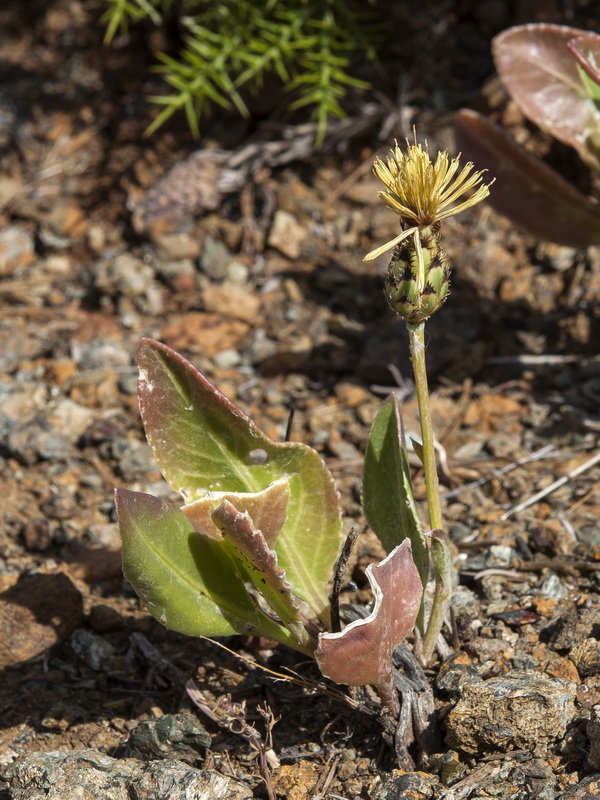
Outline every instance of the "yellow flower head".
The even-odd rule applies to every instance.
[[[445,150],[438,153],[434,164],[431,160],[427,145],[416,144],[410,145],[407,140],[406,154],[396,144],[387,160],[387,164],[377,157],[372,170],[385,186],[386,190],[378,193],[390,209],[400,216],[404,231],[399,236],[365,256],[365,261],[374,259],[420,229],[427,228],[448,217],[459,213],[481,201],[489,195],[489,185],[483,184],[483,171],[473,171],[473,162],[467,162],[460,172],[460,156],[451,159]],[[469,191],[473,192],[467,199],[455,204],[460,197]]]

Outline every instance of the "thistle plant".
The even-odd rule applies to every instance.
[[[440,221],[484,199],[489,189],[469,163],[458,173],[458,161],[441,152],[434,165],[421,145],[413,145],[405,156],[397,147],[387,165],[377,160],[374,170],[385,183],[384,201],[400,216],[401,234],[368,255],[370,259],[393,246],[394,252],[386,280],[386,293],[391,306],[407,320],[420,414],[431,533],[425,536],[414,501],[399,404],[394,396],[384,403],[372,426],[365,458],[363,496],[365,514],[389,555],[365,571],[374,597],[372,612],[341,629],[336,591],[329,595],[330,582],[337,584],[344,559],[340,503],[332,476],[317,452],[302,442],[274,442],[182,356],[159,342],[143,339],[138,354],[138,397],[145,433],[162,473],[183,502],[179,508],[151,495],[120,489],[114,492],[122,540],[124,573],[152,614],[167,627],[189,635],[216,637],[239,633],[262,635],[313,658],[323,674],[337,682],[354,686],[375,685],[383,703],[397,719],[401,710],[392,667],[392,653],[417,623],[419,654],[425,663],[431,657],[451,591],[451,563],[447,535],[443,532],[425,366],[424,321],[442,304],[448,291],[449,261],[440,249]],[[428,621],[424,618],[423,595],[428,579],[430,558],[435,572],[435,595]],[[456,202],[463,193],[473,191],[467,201]]]
[[[139,378],[138,399],[147,437],[163,475],[183,500],[180,508],[148,494],[119,489],[114,492],[122,540],[124,573],[151,613],[168,628],[190,635],[216,637],[239,633],[264,636],[314,658],[323,674],[342,684],[376,686],[385,705],[398,717],[399,702],[393,681],[391,653],[412,629],[421,603],[422,583],[413,559],[410,539],[397,544],[382,563],[366,568],[375,600],[372,614],[341,629],[332,623],[328,591],[343,541],[339,499],[332,476],[317,452],[303,443],[273,441],[184,358],[160,342],[143,340],[138,353]]]
[[[430,529],[429,548],[415,508],[399,405],[392,398],[383,408],[373,425],[366,457],[363,500],[368,521],[383,543],[411,539],[418,569],[425,589],[429,572],[429,549],[435,575],[435,590],[429,618],[425,621],[425,610],[421,607],[417,623],[420,639],[418,646],[421,658],[426,664],[432,656],[450,598],[452,586],[452,566],[448,540],[443,527],[425,358],[425,321],[444,304],[449,292],[450,264],[448,256],[441,250],[441,221],[475,205],[489,196],[489,185],[483,184],[483,174],[469,162],[461,169],[459,157],[451,159],[446,151],[440,151],[433,163],[427,147],[417,143],[415,134],[415,144],[407,144],[405,153],[396,145],[386,163],[376,158],[373,171],[386,187],[378,195],[399,218],[401,232],[390,241],[368,253],[364,260],[372,260],[393,248],[393,253],[385,278],[385,294],[391,309],[406,321],[418,406],[422,443],[418,450],[424,469]],[[396,470],[381,469],[384,464],[390,466],[395,461]]]

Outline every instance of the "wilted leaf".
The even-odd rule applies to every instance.
[[[279,562],[296,594],[305,601],[325,624],[329,623],[327,584],[342,543],[341,516],[338,497],[331,475],[316,451],[301,443],[275,443],[261,432],[248,416],[223,395],[196,369],[180,355],[161,343],[146,339],[141,344],[138,356],[140,377],[138,393],[142,418],[148,439],[164,476],[189,504],[212,493],[259,493],[281,479],[288,481],[290,493],[286,519],[275,546]]]
[[[457,147],[467,157],[473,160],[477,169],[488,169],[491,177],[496,179],[488,201],[497,211],[528,230],[536,237],[568,246],[583,248],[600,243],[600,207],[579,192],[555,171],[521,147],[500,127],[476,112],[462,109],[455,117],[455,132]]]
[[[501,79],[512,97],[529,119],[561,141],[574,147],[585,162],[596,170],[600,170],[600,162],[596,138],[600,128],[600,116],[594,103],[590,98],[578,69],[578,62],[568,46],[570,40],[590,36],[588,32],[564,26],[541,23],[512,27],[494,38],[492,47],[495,63]]]
[[[366,618],[352,622],[340,633],[321,633],[315,657],[323,674],[337,682],[355,686],[368,684],[376,686],[384,703],[397,715],[399,708],[397,693],[394,687],[391,655],[393,651],[413,628],[421,601],[422,584],[412,557],[410,540],[406,540],[396,548],[378,565],[370,565],[366,572],[375,600],[372,613]]]
[[[297,605],[290,586],[285,579],[285,572],[278,566],[276,553],[269,546],[262,532],[255,527],[248,514],[240,511],[229,500],[225,500],[213,513],[213,520],[225,538],[224,546],[229,547],[233,558],[238,562],[241,573],[251,582],[283,623],[303,646],[310,649],[311,641],[299,617]]]
[[[419,571],[423,586],[427,584],[429,569],[427,545],[413,496],[410,469],[405,444],[401,410],[396,396],[392,394],[381,407],[372,425],[365,454],[363,484],[363,507],[368,522],[380,540],[385,550],[389,553],[406,538],[411,540],[413,557]]]
[[[273,547],[286,520],[288,503],[290,494],[288,480],[281,479],[268,486],[264,491],[253,493],[233,493],[211,492],[199,500],[183,506],[182,510],[186,515],[202,532],[218,540],[222,538],[212,519],[212,513],[226,500],[233,504],[239,511],[248,513],[254,524],[262,533],[269,546]]]
[[[124,490],[116,490],[115,497],[123,546],[123,566],[124,574],[153,615],[168,628],[189,635],[220,636],[240,633],[264,635],[299,649],[288,632],[260,611],[248,593],[232,559],[225,551],[221,544],[199,534],[184,514],[163,501],[150,495]]]

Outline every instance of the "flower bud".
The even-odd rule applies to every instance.
[[[413,237],[406,239],[395,248],[384,281],[386,298],[392,309],[410,323],[418,323],[428,318],[443,304],[449,292],[450,266],[448,256],[439,248],[439,232],[433,231],[426,240],[415,243]]]

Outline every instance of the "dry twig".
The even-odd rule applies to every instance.
[[[570,480],[574,478],[593,467],[596,463],[600,462],[600,451],[594,455],[594,456],[552,483],[548,486],[536,493],[524,501],[505,512],[500,519],[504,521],[519,512],[534,504],[565,484]]]

